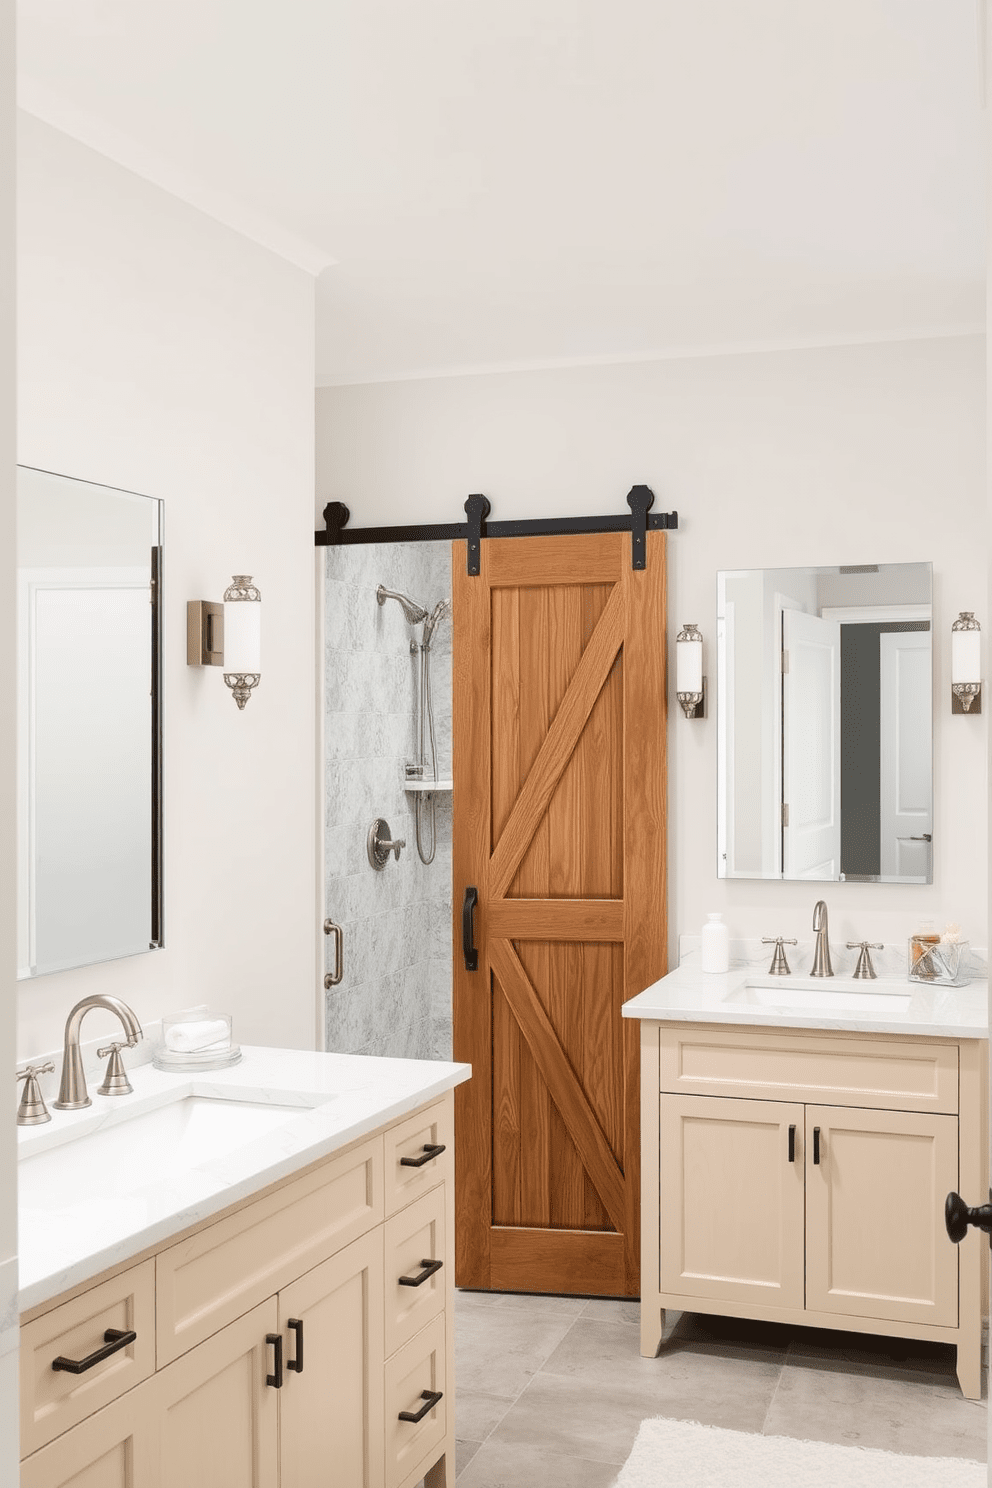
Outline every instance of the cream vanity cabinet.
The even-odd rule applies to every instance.
[[[981,1399],[982,1245],[977,1235],[956,1246],[947,1239],[942,1212],[949,1190],[982,1193],[985,1180],[985,1043],[979,1041],[643,1021],[642,1026],[642,1353],[653,1357],[663,1336],[666,1309],[706,1312],[949,1342],[957,1346],[957,1374],[965,1396]]]
[[[22,1488],[288,1488],[409,1488],[425,1475],[431,1488],[454,1483],[453,1360],[453,1100],[450,1094],[197,1227],[142,1258],[24,1317],[21,1348]],[[51,1369],[54,1358],[84,1359],[101,1348],[110,1329],[110,1345],[133,1332],[137,1337],[79,1374]]]

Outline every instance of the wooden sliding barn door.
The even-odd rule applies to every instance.
[[[646,569],[632,570],[630,534],[485,539],[477,578],[466,575],[466,543],[453,543],[454,663],[454,1058],[471,1062],[474,1077],[456,1091],[456,1282],[470,1288],[633,1296],[639,1293],[639,1023],[621,1018],[620,1005],[666,972],[666,844],[665,535],[649,532]],[[468,886],[478,891],[473,923],[478,969],[467,971],[463,951],[463,902]]]

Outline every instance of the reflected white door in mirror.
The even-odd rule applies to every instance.
[[[931,564],[914,563],[720,572],[718,576],[718,876],[727,877],[902,883],[932,882],[932,743]]]

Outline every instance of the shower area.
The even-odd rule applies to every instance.
[[[326,547],[321,555],[325,566],[324,613],[325,916],[342,930],[341,980],[325,990],[325,1047],[332,1051],[418,1058],[451,1058],[451,546],[447,541]],[[328,934],[325,971],[335,970],[335,937]],[[380,850],[373,849],[376,823]]]

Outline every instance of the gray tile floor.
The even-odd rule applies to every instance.
[[[957,1385],[952,1347],[688,1314],[682,1315],[658,1358],[640,1358],[638,1304],[611,1300],[456,1292],[456,1391],[457,1477],[460,1488],[609,1488],[630,1452],[642,1419],[658,1415],[689,1419],[745,1431],[984,1461],[986,1454],[986,1405],[964,1400]]]

